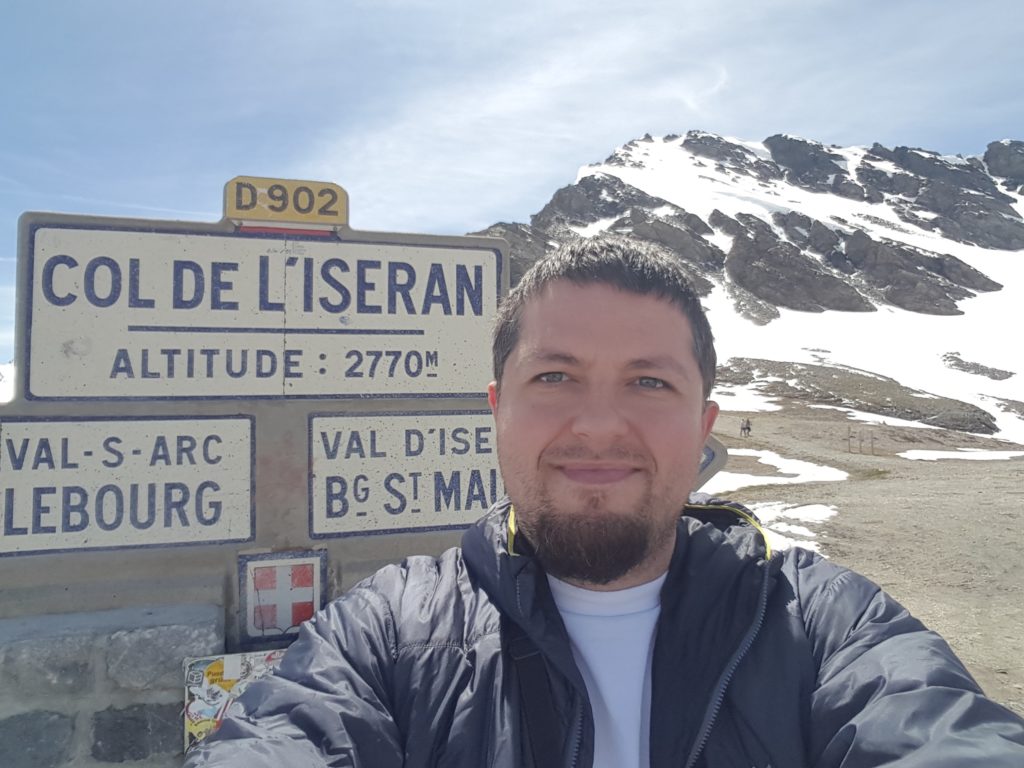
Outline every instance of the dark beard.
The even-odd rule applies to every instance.
[[[533,547],[537,558],[547,573],[562,580],[603,585],[619,579],[646,560],[661,539],[663,532],[652,530],[650,519],[640,516],[605,512],[599,509],[599,502],[594,501],[593,508],[583,513],[569,515],[555,512],[548,503],[531,510],[530,514],[517,519],[518,525]]]

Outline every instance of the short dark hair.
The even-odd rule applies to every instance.
[[[596,238],[575,240],[560,247],[531,266],[499,306],[494,328],[492,352],[494,377],[499,388],[506,361],[518,342],[521,316],[525,305],[549,284],[559,280],[567,280],[577,285],[602,284],[640,295],[650,295],[664,299],[677,306],[689,321],[693,339],[693,351],[701,373],[704,399],[708,398],[715,381],[716,355],[712,333],[699,299],[678,259],[653,248],[617,237],[601,236]]]

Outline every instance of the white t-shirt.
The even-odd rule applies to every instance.
[[[663,575],[656,580],[628,589],[606,592],[583,589],[549,576],[551,590],[568,632],[574,657],[586,684],[595,721],[595,768],[649,768],[651,673],[655,628],[660,611],[660,591],[665,579]]]

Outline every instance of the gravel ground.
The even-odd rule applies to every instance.
[[[970,448],[1024,451],[1024,446],[953,431],[866,425],[850,421],[841,413],[791,403],[776,413],[723,413],[714,432],[728,447],[772,450],[780,455],[835,467],[851,474],[848,481],[748,488],[722,495],[744,503],[777,501],[795,504],[829,504],[839,513],[814,529],[822,554],[873,579],[949,642],[988,695],[1024,717],[1024,457],[998,461],[910,461],[895,454],[912,449],[947,450]],[[729,459],[728,470],[763,474],[768,470],[752,458],[735,456]],[[739,420],[746,415],[753,420],[752,437],[739,438]]]

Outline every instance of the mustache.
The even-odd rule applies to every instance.
[[[614,445],[600,451],[596,451],[582,444],[572,444],[551,447],[545,450],[542,455],[543,459],[556,462],[565,460],[574,461],[622,461],[646,465],[650,463],[650,457],[648,453],[622,445]]]

